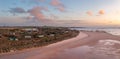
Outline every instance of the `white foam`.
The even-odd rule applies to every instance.
[[[99,42],[100,44],[109,45],[120,44],[120,41],[116,40],[112,40],[108,39],[106,40],[100,40]]]

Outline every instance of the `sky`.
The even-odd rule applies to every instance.
[[[0,0],[0,26],[77,26],[75,27],[84,26],[119,26],[120,24],[120,0]]]

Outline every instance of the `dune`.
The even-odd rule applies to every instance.
[[[103,32],[98,32],[84,31],[80,31],[79,35],[73,38],[65,40],[55,43],[51,44],[47,46],[36,48],[34,48],[22,51],[8,53],[6,54],[2,54],[0,55],[0,59],[120,59],[119,57],[120,53],[117,53],[120,51],[119,48],[119,43],[114,43],[117,41],[119,41],[120,39],[119,39],[120,37],[118,36],[114,36],[110,34]],[[107,41],[103,42],[105,40]],[[112,41],[113,41],[115,42],[111,42]],[[103,40],[101,41],[99,40]],[[114,48],[114,52],[113,50]],[[106,51],[108,52],[105,52]],[[109,53],[110,52],[112,53]]]

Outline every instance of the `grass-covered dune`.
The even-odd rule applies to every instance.
[[[60,41],[74,37],[78,35],[79,31],[73,30],[71,30],[67,28],[57,27],[58,28],[54,27],[42,27],[38,28],[40,27],[34,28],[38,30],[37,31],[31,30],[27,31],[29,30],[22,30],[27,28],[23,27],[25,28],[23,28],[14,28],[10,29],[12,28],[6,28],[8,29],[4,28],[0,29],[0,53],[13,52],[19,50],[30,48],[37,47],[39,47],[54,43]]]

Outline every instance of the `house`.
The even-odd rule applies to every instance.
[[[39,33],[31,35],[35,38],[41,38],[45,36],[42,34],[37,34]]]
[[[35,31],[40,31],[36,28],[26,28],[22,29],[22,30],[30,32]]]
[[[16,36],[12,35],[8,37],[10,39],[8,40],[14,41],[18,41],[18,38]]]
[[[43,35],[37,35],[37,37],[41,38],[45,36]]]
[[[25,35],[24,38],[29,39],[33,38],[32,37],[31,35]]]
[[[16,35],[16,33],[14,32],[10,32],[9,35]]]
[[[55,34],[51,34],[48,36],[55,36]]]
[[[65,33],[68,33],[70,31],[65,31]]]

